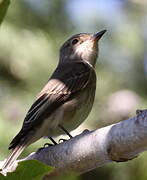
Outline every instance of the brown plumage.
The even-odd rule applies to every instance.
[[[8,149],[12,149],[12,152],[6,161],[2,169],[4,170],[12,164],[26,147],[39,139],[44,136],[52,137],[56,135],[63,134],[59,127],[59,124],[69,131],[73,130],[77,127],[83,122],[90,112],[92,107],[95,95],[96,83],[96,76],[94,68],[98,54],[98,41],[105,32],[105,30],[96,34],[92,34],[84,33],[75,35],[68,40],[64,43],[60,50],[60,56],[59,63],[55,71],[50,78],[45,86],[39,94],[36,100],[31,107],[26,115],[24,120],[23,125],[20,131],[14,138],[10,144]]]

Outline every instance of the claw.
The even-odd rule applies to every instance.
[[[68,140],[62,138],[57,141],[60,143],[61,143],[66,141]],[[61,141],[62,141],[63,142],[61,142]]]
[[[45,148],[52,146],[54,146],[54,145],[49,143],[46,143],[43,145],[44,146],[40,148],[36,151],[39,152]]]
[[[54,145],[49,143],[45,143],[43,147],[44,148],[51,147],[49,146],[54,146]]]

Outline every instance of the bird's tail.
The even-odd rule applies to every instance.
[[[25,148],[26,147],[26,143],[20,145],[18,145],[13,149],[10,155],[7,159],[2,168],[2,171],[6,169],[12,165],[12,164],[19,156]]]

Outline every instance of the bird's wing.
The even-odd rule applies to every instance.
[[[37,99],[31,107],[27,114],[23,125],[30,124],[29,127],[34,121],[36,125],[37,120],[39,124],[40,120],[40,118],[43,119],[47,116],[48,116],[54,111],[62,104],[67,101],[69,97],[70,97],[76,92],[81,90],[86,87],[89,81],[90,76],[93,70],[89,65],[89,64],[81,62],[72,62],[74,63],[69,63],[61,64],[55,71],[45,86],[40,93]]]
[[[61,105],[67,101],[72,95],[78,91],[79,91],[86,87],[89,82],[89,78],[93,72],[95,76],[95,73],[93,69],[88,63],[80,62],[69,62],[71,63],[66,63],[59,65],[45,86],[40,93],[38,97],[29,110],[24,120],[24,122],[22,128],[20,132],[23,136],[28,133],[28,131],[35,128],[39,125],[42,124],[44,119],[45,119]],[[10,142],[10,149],[13,144],[13,140],[11,144]]]

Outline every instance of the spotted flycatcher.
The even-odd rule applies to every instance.
[[[18,157],[25,148],[42,137],[47,136],[54,142],[52,137],[57,135],[62,134],[62,130],[68,134],[68,132],[76,128],[86,119],[92,108],[95,96],[96,84],[96,74],[94,70],[98,53],[98,41],[106,31],[106,29],[95,34],[85,33],[76,34],[66,41],[61,47],[60,52],[59,62],[57,67],[45,86],[39,94],[37,98],[27,113],[20,131],[14,138],[10,144],[8,148],[13,150],[10,155],[7,159],[2,169],[5,169],[11,165]]]

